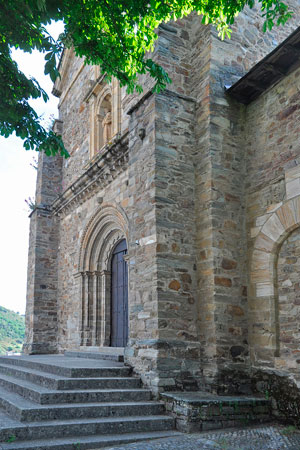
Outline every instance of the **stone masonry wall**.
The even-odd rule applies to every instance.
[[[156,96],[155,109],[156,113],[155,128],[155,207],[157,239],[156,255],[158,286],[158,334],[157,379],[155,383],[159,389],[197,389],[202,380],[200,364],[200,347],[197,323],[198,307],[196,295],[197,281],[195,242],[196,233],[195,220],[195,184],[193,155],[195,143],[194,139],[195,121],[195,99],[191,97],[191,81],[193,37],[193,16],[186,19],[162,25],[159,32],[159,38],[155,53],[156,60],[167,69],[173,81],[168,90]]]
[[[255,11],[247,10],[238,17],[234,26],[231,39],[222,41],[217,36],[215,30],[211,28],[210,41],[211,50],[208,61],[208,83],[207,87],[208,107],[206,116],[196,107],[200,117],[208,117],[208,135],[196,132],[196,149],[201,147],[201,153],[195,153],[198,160],[196,167],[196,179],[201,180],[195,196],[199,201],[197,222],[198,230],[198,247],[199,299],[201,315],[200,322],[200,336],[203,335],[204,351],[202,365],[207,383],[213,382],[214,375],[218,372],[216,383],[210,387],[218,391],[222,371],[231,367],[235,370],[245,369],[249,366],[247,280],[247,243],[245,217],[246,200],[245,195],[245,176],[248,169],[245,163],[245,132],[247,120],[245,114],[245,107],[226,96],[225,87],[231,85],[288,35],[297,25],[296,19],[292,20],[286,29],[273,29],[271,33],[261,34],[262,20]],[[201,220],[203,216],[206,226],[201,229]],[[205,155],[209,155],[205,166]],[[203,141],[207,147],[203,151]],[[208,275],[206,282],[201,282]]]
[[[212,230],[211,199],[213,187],[210,176],[212,164],[210,152],[210,96],[209,92],[211,47],[211,28],[200,25],[200,18],[195,15],[193,23],[193,35],[191,59],[194,63],[191,72],[191,83],[192,95],[195,99],[195,131],[194,135],[195,143],[193,158],[195,174],[195,215],[196,237],[195,241],[196,251],[197,283],[196,299],[198,311],[198,330],[201,354],[200,364],[204,378],[212,376],[216,372],[215,361],[215,329],[213,295],[213,264],[212,241]]]
[[[154,58],[167,65],[173,80],[170,93],[147,97],[147,88],[145,99],[132,96],[122,98],[123,113],[140,100],[140,105],[131,113],[129,123],[129,169],[104,188],[99,187],[92,197],[61,216],[61,238],[59,252],[59,307],[59,349],[71,348],[80,344],[80,293],[74,280],[79,254],[78,244],[89,221],[99,206],[98,199],[105,204],[109,203],[121,208],[128,218],[129,284],[130,339],[127,354],[128,360],[154,389],[196,386],[200,375],[199,355],[199,345],[196,326],[197,304],[195,297],[196,281],[195,258],[193,241],[195,234],[193,173],[194,125],[194,100],[189,98],[190,87],[188,75],[191,67],[189,52],[191,37],[187,30],[191,30],[192,18],[159,28],[160,38]],[[60,119],[65,123],[63,137],[72,154],[70,160],[63,163],[63,191],[87,169],[89,129],[89,105],[83,101],[91,72],[84,68],[69,89],[66,97],[63,91],[60,107]],[[138,132],[145,129],[145,137],[141,139]],[[145,80],[146,87],[150,80]],[[70,71],[73,63],[71,59]]]
[[[299,346],[299,319],[300,313],[299,309],[300,299],[299,293],[300,289],[300,229],[298,228],[290,234],[283,243],[278,255],[277,272],[278,296],[278,335],[280,346],[280,354],[283,366],[295,375],[295,377],[299,377],[299,368],[300,360],[299,355],[300,351]]]
[[[162,378],[161,385],[188,389],[191,385],[195,388],[200,381],[200,349],[197,325],[196,273],[195,242],[194,168],[193,160],[194,138],[194,118],[195,102],[170,93],[164,92],[156,98],[156,164],[155,183],[156,187],[155,198],[156,204],[157,248],[158,304],[158,326],[160,346],[158,365],[159,373]]]
[[[50,206],[57,195],[55,188],[61,185],[61,157],[48,157],[43,154],[39,154],[39,161],[36,192],[36,200],[37,206],[31,214],[28,263],[27,301],[26,306],[26,328],[25,343],[23,349],[24,353],[55,353],[57,349],[57,253],[59,238],[59,228],[57,219],[50,214]]]
[[[129,193],[131,206],[128,216],[130,227],[129,258],[129,320],[130,324],[129,341],[125,353],[126,360],[142,378],[144,382],[150,385],[156,377],[157,349],[154,345],[157,341],[158,336],[157,267],[155,258],[156,254],[157,236],[155,218],[155,188],[154,184],[155,170],[154,152],[155,148],[155,96],[153,94],[131,113],[129,125]],[[138,133],[140,128],[145,129],[145,137],[141,140]]]
[[[80,320],[81,316],[81,295],[78,283],[75,277],[79,270],[78,263],[80,255],[80,244],[83,238],[83,234],[89,222],[99,208],[103,204],[113,204],[122,209],[125,205],[129,203],[128,192],[128,172],[125,170],[109,185],[105,189],[100,187],[93,197],[90,198],[81,204],[74,206],[73,210],[61,215],[60,220],[60,240],[58,256],[58,269],[59,273],[58,294],[58,332],[59,352],[66,349],[79,348],[81,341],[81,324]]]
[[[280,321],[285,319],[279,317],[283,308],[280,304],[276,318],[276,304],[278,300],[277,283],[275,273],[270,280],[265,280],[265,275],[270,263],[275,269],[280,246],[291,230],[297,226],[297,211],[288,213],[288,205],[293,197],[297,203],[297,197],[300,193],[298,186],[299,180],[299,171],[297,167],[300,161],[299,130],[299,111],[298,104],[300,92],[299,77],[300,70],[296,70],[250,105],[247,109],[247,166],[248,170],[246,186],[247,190],[247,222],[249,253],[249,270],[252,283],[251,300],[249,319],[250,323],[251,357],[254,364],[261,367],[266,365],[273,366],[278,364],[278,368],[285,368],[286,363],[281,363],[288,355],[278,353],[279,325]],[[278,290],[281,297],[284,287],[282,262],[280,253],[278,273]],[[272,231],[267,220],[275,221],[277,216],[278,221]],[[292,266],[285,266],[285,270],[293,272]],[[293,289],[293,297],[296,298],[296,285]],[[282,252],[288,244],[283,244]],[[260,268],[258,261],[257,257],[261,259]],[[288,224],[293,224],[291,229]],[[251,263],[255,259],[256,263]]]
[[[63,131],[62,135],[65,145],[72,157],[63,161],[63,175],[61,191],[63,191],[76,180],[78,176],[84,173],[86,166],[89,161],[89,132],[90,112],[89,105],[84,100],[87,93],[90,88],[90,81],[93,76],[93,67],[85,66],[79,74],[76,80],[70,87],[66,96],[61,96],[59,107],[59,117],[63,124]],[[76,73],[73,64],[78,72],[78,60],[72,59],[70,62],[70,70],[74,76]],[[72,78],[68,81],[71,82]]]

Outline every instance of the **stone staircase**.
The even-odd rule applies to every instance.
[[[69,356],[51,355],[22,356],[18,357],[0,357],[0,450],[15,449],[29,450],[33,449],[46,450],[77,450],[90,449],[171,436],[178,434],[174,429],[174,418],[165,415],[164,403],[151,400],[151,392],[141,386],[141,381],[131,375],[131,370],[114,356],[111,360],[107,354],[104,359],[89,359],[86,354],[84,359],[69,353]]]

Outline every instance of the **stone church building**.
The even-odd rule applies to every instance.
[[[55,82],[54,93],[59,99],[59,117],[53,129],[61,135],[71,158],[39,156],[35,209],[31,215],[25,353],[38,354],[110,347],[125,347],[125,360],[154,392],[165,390],[204,390],[228,393],[249,393],[271,378],[273,384],[295,383],[300,377],[300,57],[299,1],[293,1],[295,14],[286,26],[262,34],[263,18],[254,10],[247,10],[238,17],[230,40],[220,40],[214,28],[202,25],[198,15],[161,25],[153,58],[165,68],[174,82],[157,95],[152,92],[153,80],[142,76],[143,94],[128,94],[115,79],[108,83],[97,67],[88,66],[69,49],[64,51],[59,68],[62,77]]]

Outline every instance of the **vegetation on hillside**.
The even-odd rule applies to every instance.
[[[25,321],[24,317],[1,306],[0,307],[0,354],[6,354],[6,352],[20,352],[23,344],[25,331]]]

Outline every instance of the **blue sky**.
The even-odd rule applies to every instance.
[[[29,210],[24,199],[34,198],[35,190],[36,170],[30,165],[38,155],[36,151],[26,151],[23,147],[23,142],[14,136],[7,139],[0,137],[0,180],[1,204],[0,229],[0,247],[1,251],[0,266],[1,293],[0,298],[0,305],[20,313],[25,314],[28,246],[29,232]],[[58,116],[57,107],[58,99],[51,95],[52,83],[49,76],[44,76],[44,60],[43,55],[36,52],[25,54],[20,51],[13,51],[21,70],[26,74],[34,76],[49,95],[50,99],[46,104],[41,100],[31,101],[32,105],[48,124],[50,115]],[[62,24],[52,24],[48,29],[53,36],[57,37],[62,30]]]

